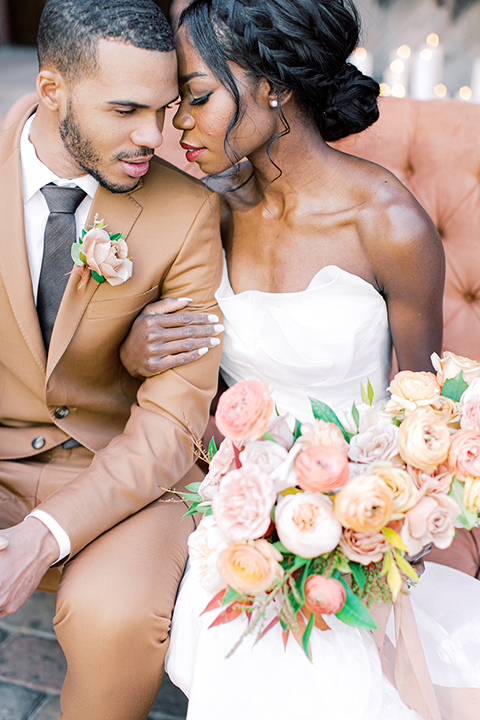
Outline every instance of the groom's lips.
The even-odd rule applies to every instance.
[[[196,148],[196,147],[188,145],[187,143],[181,142],[180,144],[183,149],[186,150],[186,157],[187,161],[192,163],[195,162],[200,155],[208,149],[205,147]]]
[[[140,158],[129,160],[122,160],[120,161],[123,168],[127,175],[134,178],[140,177],[146,174],[149,168],[149,163],[153,156],[151,155],[146,157],[144,156]]]

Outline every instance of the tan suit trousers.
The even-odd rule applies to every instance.
[[[186,506],[171,493],[128,518],[99,537],[61,568],[52,568],[42,582],[42,590],[55,587],[55,572],[61,579],[56,598],[55,632],[67,659],[68,668],[61,698],[62,720],[145,720],[161,685],[171,616],[178,585],[183,572],[187,554],[187,537],[194,528],[192,519],[181,520]],[[28,460],[0,462],[0,527],[4,528],[18,523],[42,500],[89,465],[94,455],[82,447],[65,450],[59,447]],[[201,478],[196,476],[198,469],[194,468],[185,479],[185,483]]]

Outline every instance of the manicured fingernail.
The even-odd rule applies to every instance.
[[[216,338],[211,338],[210,341],[210,345],[212,346],[216,346],[220,344],[220,339]]]
[[[209,314],[207,320],[211,323],[218,323],[219,319],[217,315],[211,314]]]
[[[177,298],[177,301],[180,302],[192,302],[194,301],[190,298]]]
[[[215,333],[219,333],[224,331],[224,325],[220,324],[217,324],[213,326],[213,328]]]
[[[201,356],[205,355],[208,352],[209,348],[207,347],[203,347],[198,350],[198,354]]]

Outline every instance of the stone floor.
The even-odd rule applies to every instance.
[[[59,695],[66,669],[66,661],[52,629],[52,622],[54,611],[54,599],[52,595],[36,592],[18,612],[0,621],[0,720],[58,720],[60,711]],[[149,716],[149,720],[185,720],[187,700],[180,690],[173,685],[166,676],[158,697]]]

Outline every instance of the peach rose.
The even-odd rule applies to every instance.
[[[270,394],[270,389],[266,382],[252,380],[237,383],[222,394],[218,402],[215,418],[217,427],[222,434],[237,444],[241,443],[247,439],[256,440],[262,437],[267,429],[273,409],[273,404]]]
[[[475,512],[480,512],[480,479],[476,479],[469,477],[465,481],[463,502],[470,511]]]
[[[437,418],[444,421],[448,425],[454,427],[458,427],[460,416],[460,409],[458,404],[450,398],[442,396],[440,395],[435,404],[431,409],[436,414]]]
[[[346,598],[346,592],[342,583],[334,578],[329,578],[317,574],[308,576],[304,586],[305,602],[306,606],[312,613],[319,614],[334,614],[339,612],[345,604]]]
[[[473,429],[480,430],[480,395],[475,395],[461,405],[460,415],[461,413],[460,422],[460,427],[463,429]]]
[[[129,279],[132,275],[133,265],[127,256],[128,252],[128,248],[126,242],[122,239],[115,241],[110,240],[109,234],[101,228],[96,227],[86,233],[83,239],[83,244],[82,249],[85,254],[88,267],[104,277],[106,281],[113,286],[119,285]]]
[[[346,451],[348,448],[348,444],[345,439],[341,430],[336,424],[319,419],[315,419],[313,423],[304,423],[301,427],[301,435],[297,442],[298,442],[305,448],[316,445],[321,445],[329,447],[334,447]]]
[[[407,471],[388,462],[374,462],[369,467],[365,474],[372,474],[381,478],[389,488],[393,494],[394,511],[392,515],[392,520],[400,519],[406,511],[412,507],[418,502],[420,495],[413,479]]]
[[[275,502],[276,496],[273,480],[253,464],[248,464],[239,469],[230,471],[223,478],[218,491],[213,495],[212,506],[213,514],[219,528],[229,540],[235,542],[258,538],[265,534],[270,525],[270,512]]]
[[[227,437],[221,443],[216,454],[213,457],[209,465],[209,469],[202,482],[198,491],[204,500],[212,500],[213,496],[217,491],[222,477],[235,467],[235,455],[232,442]]]
[[[312,492],[329,492],[345,484],[348,478],[348,458],[346,452],[335,447],[327,447],[319,445],[309,447],[298,454],[294,462],[294,468],[297,475],[298,485],[304,490]]]
[[[345,554],[349,560],[365,565],[382,560],[385,553],[391,548],[381,531],[370,533],[363,533],[357,532],[351,529],[344,529],[340,540],[340,544]]]
[[[279,562],[283,557],[279,551],[266,540],[262,539],[243,543],[234,543],[227,546],[220,554],[218,564],[219,572],[229,586],[242,595],[253,595],[270,590],[274,585],[276,580],[283,577],[284,571]]]
[[[400,535],[411,556],[418,554],[427,544],[432,543],[440,549],[444,549],[450,545],[455,535],[454,522],[459,512],[459,507],[453,499],[443,494],[424,496],[417,505],[406,513],[404,523]]]
[[[348,453],[349,458],[353,461],[359,463],[370,463],[377,460],[389,460],[398,455],[398,427],[392,423],[387,425],[374,425],[368,428],[366,431],[353,436],[350,442]]]
[[[410,467],[409,473],[416,487],[421,490],[421,494],[435,494],[439,493],[448,494],[453,480],[453,474],[446,465],[442,464],[437,467],[433,474],[429,474],[417,468]]]
[[[395,375],[388,389],[391,393],[391,397],[386,406],[386,411],[394,415],[404,411],[408,414],[414,411],[419,407],[426,406],[434,403],[440,395],[440,387],[434,374],[429,372],[423,372],[401,371]]]
[[[371,474],[364,474],[353,477],[336,495],[334,502],[334,511],[337,518],[344,528],[349,528],[358,532],[373,533],[384,527],[390,520],[394,511],[394,500],[393,493],[380,476]]]
[[[465,481],[467,477],[471,477],[476,478],[480,477],[480,430],[460,430],[454,435],[452,439],[448,456],[448,461],[451,469],[458,480]]]
[[[275,509],[275,520],[277,532],[281,542],[290,552],[305,558],[312,558],[331,551],[335,548],[339,541],[342,529],[340,524],[335,517],[332,510],[332,503],[328,496],[319,493],[300,492],[293,494],[288,494],[279,500]]]
[[[437,372],[437,381],[442,387],[446,379],[450,379],[456,377],[463,370],[463,379],[470,385],[473,379],[480,375],[480,363],[465,357],[456,355],[448,351],[443,353],[442,359],[435,353],[432,354],[431,359],[432,364]]]
[[[398,442],[401,456],[406,463],[430,473],[447,458],[450,445],[450,433],[446,424],[435,415],[431,410],[419,409],[414,412],[403,421],[400,427]]]

